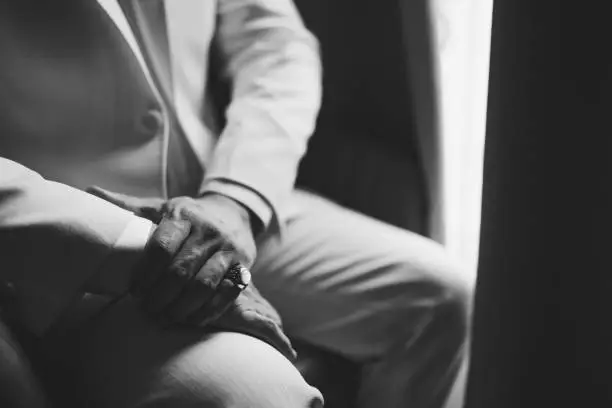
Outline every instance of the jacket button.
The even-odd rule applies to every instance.
[[[155,136],[162,132],[164,124],[164,117],[162,113],[159,109],[149,109],[140,119],[140,127],[143,133],[147,134],[149,136]]]

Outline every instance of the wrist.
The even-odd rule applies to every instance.
[[[84,290],[93,293],[115,296],[125,293],[129,287],[131,277],[133,270],[144,254],[145,247],[156,227],[151,221],[135,216],[132,220],[128,222],[122,233],[118,238],[100,270],[85,283]]]
[[[212,199],[232,208],[234,208],[239,215],[241,219],[243,219],[248,226],[254,238],[263,230],[263,224],[257,215],[241,202],[221,193],[213,192],[206,192],[197,199]]]

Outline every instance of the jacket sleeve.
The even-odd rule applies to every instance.
[[[232,87],[231,101],[226,113],[227,123],[216,147],[203,184],[203,191],[214,191],[230,196],[250,208],[267,227],[271,220],[282,225],[288,197],[294,186],[298,165],[306,150],[308,139],[313,132],[321,100],[321,66],[317,40],[305,27],[292,0],[219,0],[217,41],[225,62],[225,74],[229,77]]]
[[[84,192],[59,183],[48,181],[33,171],[15,162],[0,157],[0,281],[13,285],[16,295],[14,299],[20,320],[35,334],[42,334],[76,296],[89,289],[87,285],[92,282],[92,290],[118,294],[127,288],[130,270],[142,252],[152,226],[151,222]]]

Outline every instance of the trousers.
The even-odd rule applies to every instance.
[[[259,242],[257,262],[252,269],[253,278],[260,291],[280,312],[287,333],[290,337],[333,351],[359,364],[361,377],[357,408],[438,408],[443,406],[464,359],[469,325],[473,285],[468,276],[448,256],[442,246],[426,238],[347,209],[315,194],[296,190],[293,199],[296,210],[281,238],[264,238]],[[74,403],[84,407],[117,408],[216,407],[230,408],[291,408],[322,407],[324,402],[320,392],[305,381],[290,361],[264,342],[241,333],[165,328],[150,320],[133,300],[126,299],[108,308],[96,319],[50,347],[53,362],[66,371]]]

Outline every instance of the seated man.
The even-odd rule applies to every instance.
[[[321,393],[306,383],[290,361],[296,356],[286,335],[334,351],[363,365],[358,407],[441,407],[462,361],[471,289],[437,243],[356,213],[313,194],[294,189],[297,168],[313,129],[320,101],[320,63],[315,39],[304,27],[291,0],[76,1],[48,2],[13,0],[0,4],[0,242],[1,280],[14,289],[10,319],[40,339],[50,375],[45,376],[61,406],[116,407],[322,407]],[[232,96],[223,130],[216,124],[206,81],[212,47],[220,51],[224,72],[232,82]]]

